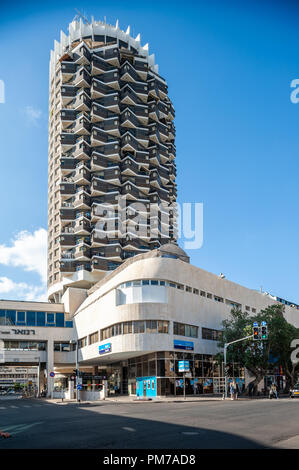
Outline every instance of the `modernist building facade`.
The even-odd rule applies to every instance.
[[[130,36],[130,28],[125,32],[119,29],[118,24],[113,26],[100,22],[85,23],[81,21],[73,21],[69,26],[69,35],[61,34],[60,42],[55,42],[50,61],[49,114],[48,247],[48,277],[49,297],[51,301],[59,302],[66,286],[90,287],[109,271],[113,270],[129,257],[158,247],[163,243],[175,238],[175,216],[176,186],[174,108],[168,96],[167,82],[159,75],[154,55],[149,55],[148,46],[141,46],[139,34],[135,39]],[[140,216],[137,228],[136,213]]]
[[[160,75],[153,55],[148,54],[148,45],[141,47],[139,35],[132,39],[129,28],[126,32],[105,23],[74,21],[69,25],[69,36],[62,33],[51,54],[50,67],[49,135],[48,268],[48,288],[49,302],[25,302],[0,300],[0,386],[9,386],[22,380],[37,383],[39,391],[46,389],[48,396],[53,396],[57,387],[66,390],[69,397],[74,395],[74,369],[80,369],[83,397],[97,398],[102,385],[108,392],[146,396],[174,395],[223,392],[224,378],[223,368],[214,361],[223,320],[228,317],[233,307],[254,314],[270,305],[281,303],[285,305],[285,316],[289,322],[299,327],[298,306],[240,285],[191,265],[188,256],[176,243],[176,188],[174,109],[168,96],[166,82]],[[234,364],[231,373],[240,383],[244,382],[245,372],[238,364]]]
[[[174,242],[129,259],[90,289],[69,287],[63,296],[61,304],[34,304],[0,301],[1,322],[0,337],[3,342],[2,359],[3,366],[40,364],[42,370],[41,377],[45,377],[49,396],[53,391],[56,384],[62,386],[71,392],[72,381],[76,360],[82,373],[83,389],[82,393],[96,397],[103,380],[107,380],[109,393],[119,393],[143,396],[183,395],[183,382],[187,394],[223,392],[223,369],[214,362],[214,355],[219,351],[217,343],[223,320],[227,318],[232,308],[237,307],[252,314],[279,302],[270,296],[247,288],[191,265],[188,256]],[[286,320],[299,327],[298,306],[285,305]],[[244,370],[235,363],[232,375],[244,383]],[[179,361],[188,361],[189,373],[180,372]],[[55,312],[55,325],[48,322],[48,314]],[[22,312],[28,308],[24,322]],[[50,372],[57,374],[52,379]]]

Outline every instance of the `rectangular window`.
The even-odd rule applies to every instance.
[[[64,327],[64,313],[58,313],[57,311],[56,316],[56,327]]]
[[[37,326],[45,326],[45,312],[36,312],[37,318]]]
[[[20,325],[25,325],[25,312],[17,312],[17,324]]]
[[[147,320],[146,323],[146,333],[156,333],[157,331],[157,321],[155,320]]]
[[[54,326],[54,313],[47,313],[47,324],[51,325],[49,326]]]
[[[97,342],[98,342],[98,332],[94,332],[93,334],[89,335],[89,344],[93,344]]]
[[[36,326],[36,312],[31,311],[27,311],[27,320],[26,325],[29,326]]]
[[[12,310],[7,310],[6,313],[6,324],[9,325],[15,325],[16,323],[16,311]]]
[[[132,322],[124,322],[123,325],[123,334],[128,334],[132,333]]]
[[[221,337],[221,331],[219,330],[204,328],[202,328],[202,339],[212,340],[215,341],[219,341]]]
[[[169,322],[167,321],[158,321],[158,333],[163,333],[167,334],[168,332],[168,326]]]
[[[78,348],[82,348],[86,346],[87,344],[87,337],[85,337],[78,340]]]
[[[144,321],[135,321],[133,322],[134,328],[134,333],[144,333]]]
[[[193,325],[183,324],[175,322],[174,321],[173,331],[174,329],[174,334],[182,336],[184,336],[196,338],[198,337],[198,327]]]

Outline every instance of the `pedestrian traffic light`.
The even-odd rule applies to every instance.
[[[253,329],[253,339],[255,340],[259,340],[259,328],[258,326],[254,326]]]
[[[77,375],[77,371],[78,373],[77,369],[73,369],[73,372],[76,377]]]

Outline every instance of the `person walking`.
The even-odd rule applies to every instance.
[[[234,383],[232,380],[230,383],[230,390],[231,400],[234,400],[235,398],[235,388]]]
[[[277,400],[278,398],[278,394],[277,387],[275,383],[273,383],[271,387],[273,391],[273,395],[274,395]]]

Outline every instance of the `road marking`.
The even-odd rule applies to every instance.
[[[24,405],[21,407],[26,408],[30,408],[32,406],[30,405]]]
[[[0,407],[0,409],[6,409],[6,407]]]
[[[11,405],[10,404],[10,408],[19,408],[17,406]]]
[[[197,435],[200,433],[198,432],[182,432],[182,434],[187,435]]]
[[[129,427],[124,427],[121,429],[131,432],[135,432],[137,431],[133,428]]]
[[[4,427],[2,430],[5,432],[9,432],[11,435],[15,435],[25,431],[29,429],[34,426],[39,425],[37,424],[41,424],[44,422],[34,422],[36,423],[26,424],[22,424]]]

